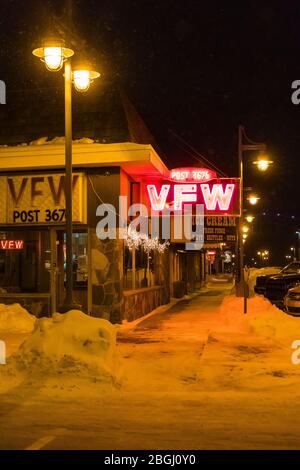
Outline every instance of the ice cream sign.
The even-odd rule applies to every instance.
[[[217,215],[226,214],[240,216],[240,194],[239,178],[218,178],[216,174],[209,169],[201,168],[178,168],[170,171],[165,181],[146,183],[147,196],[152,210],[157,211],[162,211],[165,209],[169,209],[173,211],[181,211],[187,203],[193,206],[197,204],[203,204],[205,215]]]

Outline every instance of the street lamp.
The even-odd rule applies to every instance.
[[[261,251],[257,251],[257,254],[260,258],[260,266],[262,266],[262,252]]]
[[[247,215],[245,218],[245,219],[248,223],[252,223],[255,217],[251,215]]]
[[[291,247],[290,249],[293,253],[293,260],[296,261],[296,254],[295,256],[296,251],[295,247]]]
[[[257,195],[253,194],[254,195],[251,195],[246,198],[248,202],[252,205],[256,205],[260,199]]]
[[[32,53],[41,60],[45,63],[47,70],[55,72],[55,71],[59,71],[62,67],[64,62],[75,54],[72,49],[64,47],[64,42],[61,40],[52,39],[48,39],[43,42],[42,47],[34,49]]]
[[[298,230],[296,231],[297,239],[297,259],[300,260],[300,231]]]
[[[247,137],[244,126],[239,125],[238,130],[238,156],[239,166],[240,188],[240,204],[241,216],[239,219],[237,230],[238,230],[237,237],[237,251],[239,260],[236,283],[236,296],[244,296],[244,313],[247,313],[247,287],[244,281],[244,253],[242,239],[242,223],[244,199],[244,172],[243,151],[256,151],[265,152],[266,148],[266,144],[254,142]],[[247,199],[251,205],[255,205],[259,199],[256,195],[250,195]],[[261,169],[266,166],[266,163],[260,163],[257,167]],[[265,156],[261,161],[269,161]]]
[[[66,294],[63,306],[60,309],[61,312],[66,312],[72,309],[81,307],[74,303],[73,298],[73,257],[72,234],[72,137],[72,81],[74,81],[75,88],[79,91],[85,91],[89,88],[91,81],[98,77],[99,73],[91,71],[87,68],[76,70],[73,75],[70,58],[75,54],[73,50],[65,47],[64,41],[53,39],[47,39],[40,47],[33,50],[32,54],[44,62],[47,69],[53,72],[61,70],[64,64],[65,102],[65,178],[66,182],[65,195],[66,210],[65,214],[66,220]]]
[[[73,78],[75,89],[80,92],[86,92],[89,88],[91,84],[94,80],[100,76],[101,75],[97,72],[92,70],[88,70],[87,68],[83,68],[79,69],[73,70]]]
[[[269,166],[273,164],[274,162],[269,159],[267,155],[263,153],[259,155],[257,160],[252,162],[254,163],[252,164],[256,165],[256,166],[258,170],[263,172],[267,170],[268,170]]]

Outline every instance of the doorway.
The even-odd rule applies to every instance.
[[[66,276],[66,235],[63,229],[51,229],[51,266],[50,270],[51,284],[51,309],[53,314],[63,303],[65,298]],[[73,232],[73,298],[75,302],[82,306],[82,309],[86,314],[88,310],[88,302],[87,298],[88,286],[88,234],[86,230],[75,230]]]

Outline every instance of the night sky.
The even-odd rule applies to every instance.
[[[229,176],[237,176],[237,125],[243,123],[251,140],[265,142],[275,164],[268,175],[256,174],[251,163],[253,155],[245,154],[246,185],[260,192],[261,200],[254,212],[257,216],[254,231],[246,245],[247,255],[251,258],[257,249],[271,249],[272,263],[282,265],[291,245],[296,243],[295,229],[300,228],[299,191],[300,107],[291,103],[291,82],[300,78],[300,6],[298,1],[235,1],[117,0],[73,0],[73,2],[37,0],[0,0],[0,34],[1,42],[0,61],[1,79],[6,80],[8,88],[21,90],[43,82],[44,88],[51,85],[40,70],[40,65],[31,55],[31,51],[46,31],[54,24],[64,27],[66,20],[64,8],[68,3],[73,3],[73,29],[76,33],[77,46],[88,52],[106,81],[114,82],[123,87],[147,124],[162,150],[168,166],[193,165],[198,157],[191,147],[210,160]]]

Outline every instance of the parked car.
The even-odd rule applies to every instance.
[[[284,298],[284,306],[287,313],[297,316],[300,316],[300,285],[297,286],[290,289],[289,289],[285,297]]]
[[[300,281],[300,261],[294,261],[282,269],[279,273],[260,276],[257,277],[255,286],[254,291],[259,294],[263,294],[267,298],[274,303],[283,305],[283,300],[289,289],[297,285]]]
[[[256,281],[256,283],[254,287],[254,291],[256,294],[260,294],[265,295],[266,293],[267,281],[272,277],[277,276],[281,276],[287,274],[300,273],[300,261],[293,261],[293,262],[289,264],[282,269],[276,274],[264,274],[260,276],[257,276]]]

